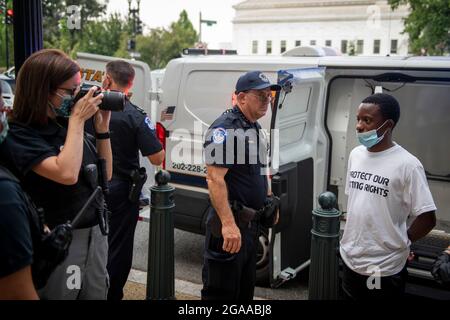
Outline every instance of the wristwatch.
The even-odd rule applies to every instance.
[[[110,132],[107,132],[103,133],[96,133],[95,135],[96,139],[100,140],[109,139],[110,137]]]

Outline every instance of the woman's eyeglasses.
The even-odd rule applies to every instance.
[[[69,89],[69,88],[60,87],[57,89],[63,90],[72,96],[74,96],[77,91],[78,90],[80,89],[82,85],[80,85],[74,88]]]

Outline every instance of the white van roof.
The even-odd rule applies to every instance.
[[[210,63],[210,65],[227,63],[232,67],[236,67],[240,64],[264,65],[266,63],[285,65],[286,64],[331,67],[376,68],[384,68],[401,69],[405,68],[426,69],[450,69],[450,57],[416,57],[394,56],[334,56],[312,57],[271,56],[260,56],[254,55],[250,56],[238,55],[199,55],[197,56],[187,56],[178,59],[172,60],[172,63],[201,64]]]
[[[426,69],[450,69],[450,57],[416,57],[394,56],[339,56],[335,57],[319,57],[319,65],[326,67],[368,67],[370,68],[381,67],[401,69],[405,68]]]

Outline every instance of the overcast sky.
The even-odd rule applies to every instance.
[[[219,43],[232,41],[232,25],[231,21],[234,17],[235,11],[231,6],[244,0],[142,0],[140,4],[140,16],[145,25],[151,28],[162,27],[167,27],[173,22],[177,20],[181,11],[186,10],[189,18],[198,32],[199,22],[199,12],[201,11],[202,15],[202,19],[211,20],[216,20],[217,24],[210,26],[202,25],[202,40],[209,43],[209,48],[216,48]],[[128,11],[128,0],[109,0],[108,13],[117,12],[125,15]],[[135,5],[138,1],[134,0],[131,2]]]

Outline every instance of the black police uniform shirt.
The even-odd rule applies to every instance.
[[[156,153],[162,150],[162,146],[156,136],[155,127],[144,111],[127,100],[123,112],[112,112],[110,123],[110,132],[113,161],[113,179],[128,180],[130,176],[131,170],[139,168],[139,149],[143,156],[148,156]],[[86,130],[92,134],[95,134],[91,120],[86,126]]]
[[[205,161],[207,165],[212,165],[230,169],[225,176],[225,180],[227,187],[229,200],[236,200],[247,206],[257,210],[262,208],[267,195],[267,176],[262,174],[263,164],[261,155],[265,155],[265,151],[266,145],[260,145],[260,131],[261,127],[258,122],[252,123],[247,119],[237,106],[232,107],[234,108],[226,111],[217,119],[213,123],[208,130],[205,138],[204,149]],[[245,155],[239,154],[239,141],[245,144]],[[258,135],[248,135],[242,134],[250,129]],[[231,139],[235,139],[233,145],[226,142]],[[222,157],[215,152],[222,152]],[[233,131],[240,128],[240,132]]]
[[[6,165],[20,180],[24,189],[30,196],[37,207],[43,208],[45,215],[45,221],[51,229],[55,226],[72,220],[85,204],[97,185],[92,185],[84,172],[84,167],[90,164],[97,164],[98,159],[95,144],[95,139],[91,136],[85,135],[83,146],[83,153],[82,164],[77,183],[73,185],[63,185],[46,178],[35,173],[32,169],[47,158],[58,155],[62,150],[66,139],[68,121],[64,117],[53,120],[49,118],[47,126],[27,126],[10,120],[8,136],[0,147],[0,154]],[[80,220],[79,228],[91,227],[99,223],[94,209],[91,205]]]
[[[32,241],[28,217],[28,209],[26,205],[26,201],[25,196],[19,184],[10,180],[0,178],[0,278],[10,275],[32,264],[32,257],[33,253]]]

